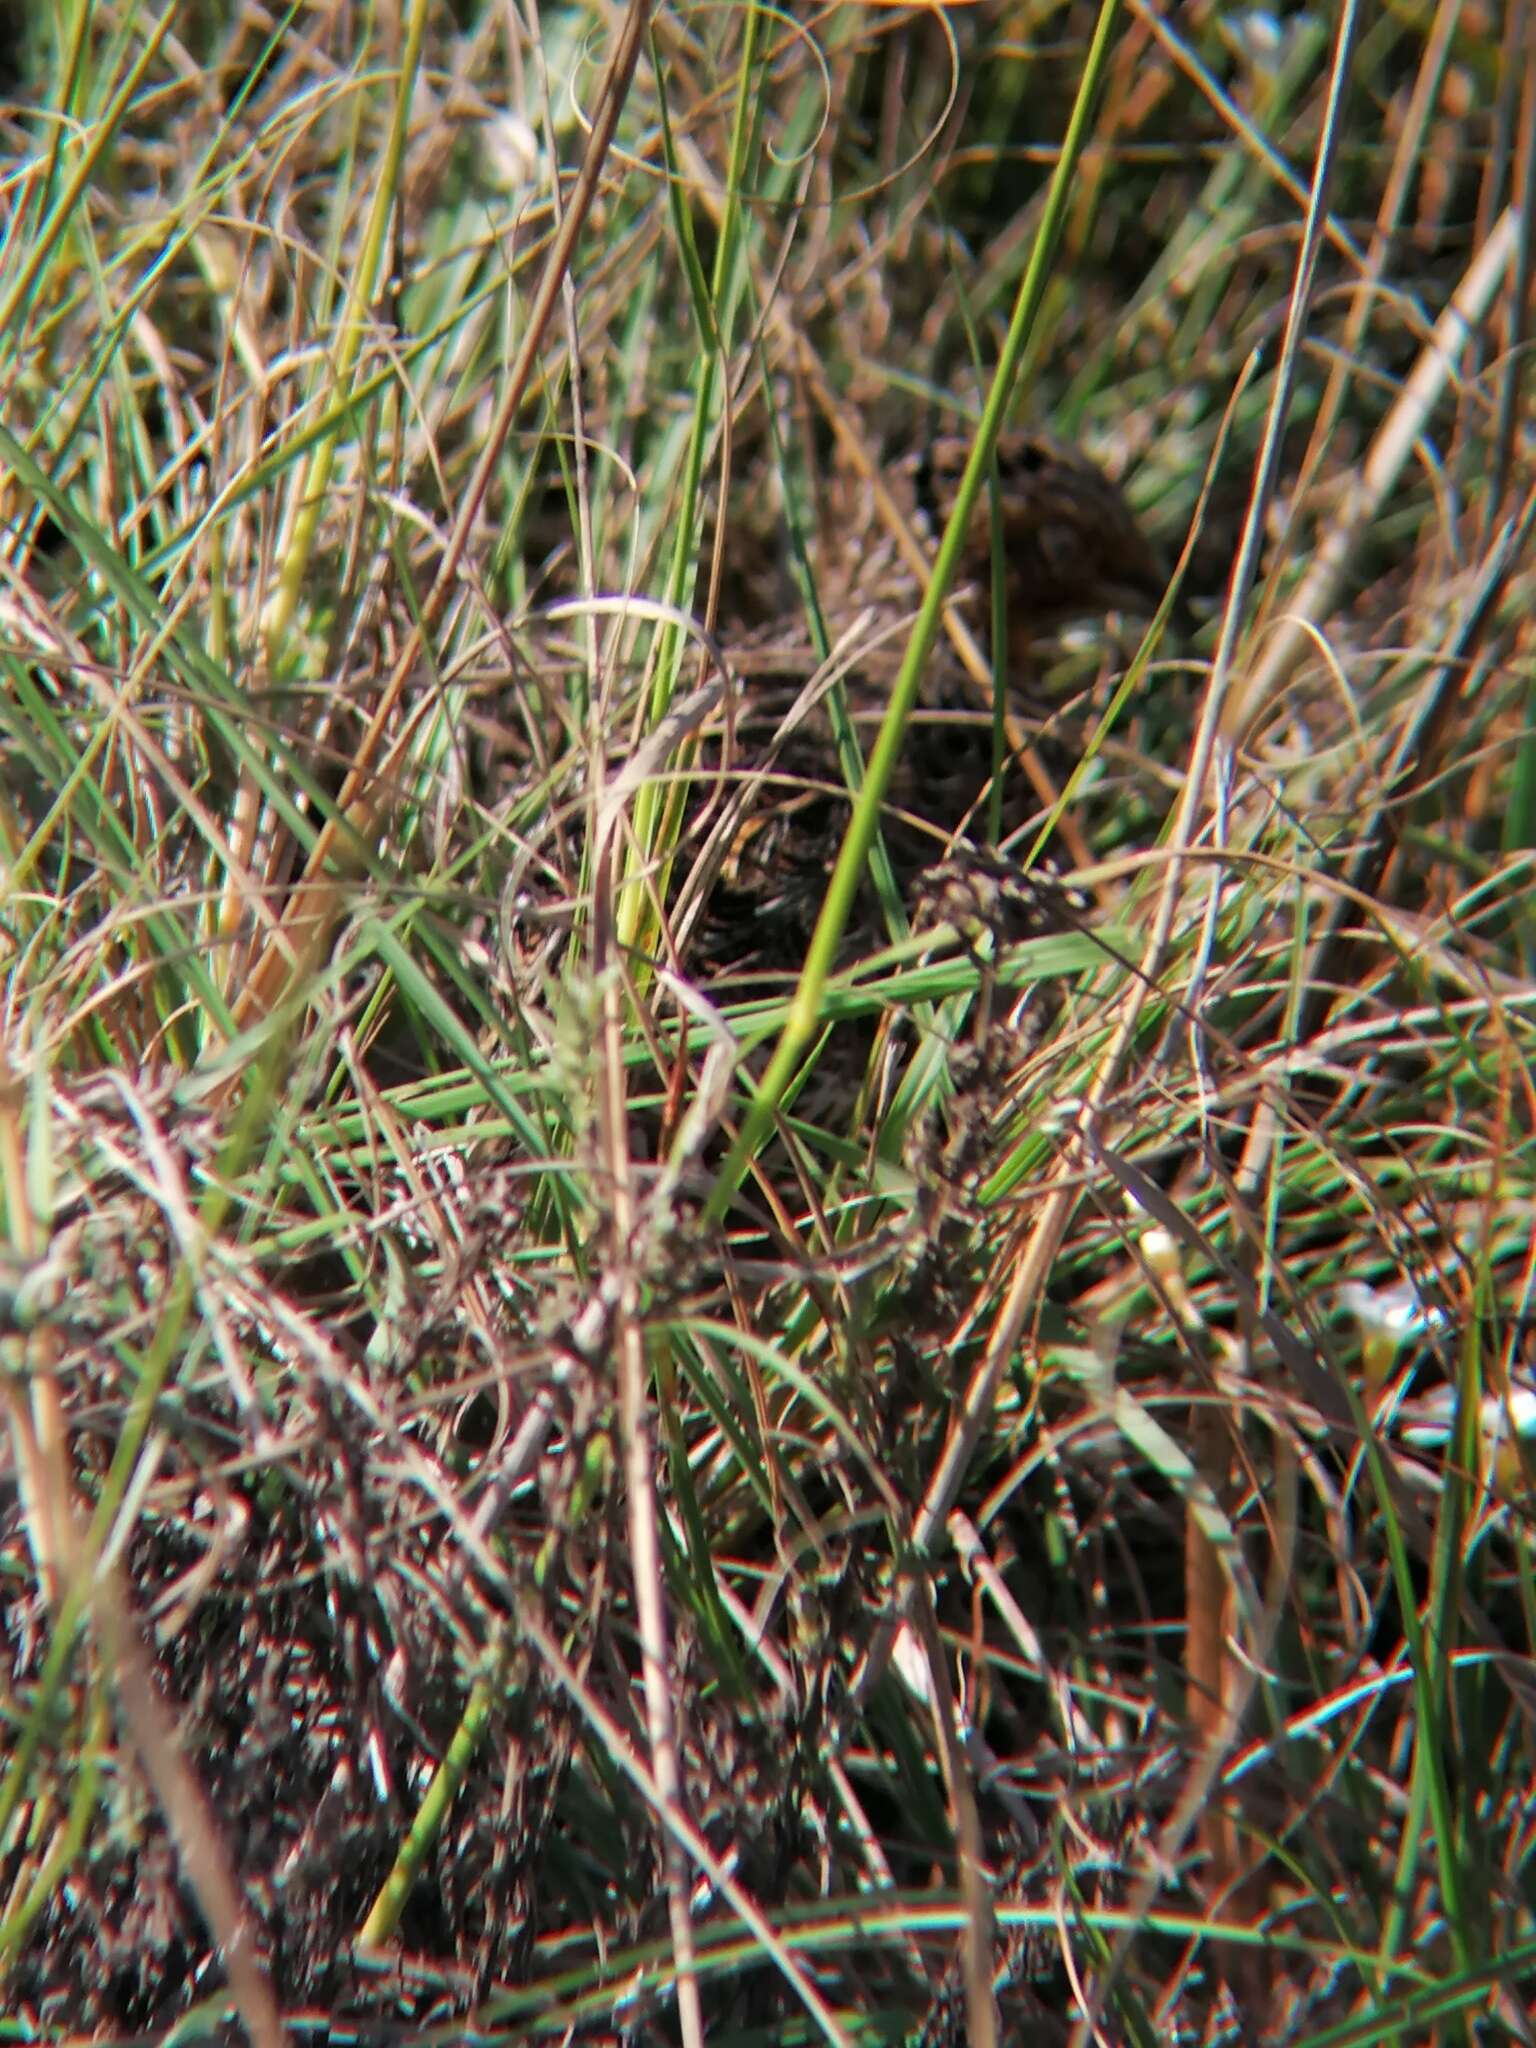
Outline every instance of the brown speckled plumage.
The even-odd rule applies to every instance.
[[[1008,568],[1008,597],[1013,632],[1037,637],[1069,622],[1123,609],[1146,614],[1160,603],[1167,581],[1165,568],[1141,531],[1119,487],[1080,454],[1033,430],[1004,434],[996,451],[1003,545]],[[914,471],[918,497],[936,524],[947,518],[971,445],[960,437],[940,437],[919,458]],[[972,516],[966,572],[984,580],[990,566],[992,521],[989,494],[983,493]]]

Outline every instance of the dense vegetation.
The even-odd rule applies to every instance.
[[[1536,1960],[1536,1590],[1530,1548],[1536,807],[1527,320],[1536,105],[1525,7],[952,6],[175,9],[76,3],[4,15],[0,279],[0,1361],[8,1430],[0,1480],[0,2038],[764,2042],[1525,2041]]]

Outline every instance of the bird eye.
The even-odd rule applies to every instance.
[[[1012,448],[1000,448],[998,452],[999,471],[1006,476],[1037,476],[1051,465],[1052,458],[1049,450],[1036,439],[1027,439]]]

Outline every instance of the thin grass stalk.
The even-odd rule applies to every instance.
[[[67,1676],[81,1627],[93,1601],[96,1571],[150,1428],[156,1404],[172,1372],[201,1281],[199,1254],[217,1240],[235,1200],[234,1188],[264,1128],[282,1061],[282,1035],[274,1034],[248,1085],[235,1125],[218,1157],[192,1224],[198,1246],[186,1245],[172,1274],[153,1340],[144,1359],[87,1529],[71,1550],[69,1579],[63,1586],[49,1646],[33,1702],[0,1787],[0,1841],[6,1837]]]
[[[228,1846],[188,1759],[183,1755],[118,1570],[114,1567],[92,1584],[92,1606],[106,1666],[111,1671],[121,1712],[177,1847],[178,1860],[216,1942],[235,2008],[255,2048],[284,2048],[288,2038],[267,1969],[263,1964],[249,1906],[233,1874]]]
[[[1084,149],[1112,43],[1120,0],[1102,0],[1068,127],[978,429],[937,554],[932,575],[868,765],[809,945],[783,1034],[760,1083],[754,1089],[739,1134],[711,1190],[703,1215],[707,1223],[721,1222],[751,1161],[756,1158],[818,1021],[825,987],[877,829],[878,817],[941,620],[945,598],[954,581],[971,520],[1012,395],[1016,370],[1041,303],[1069,202],[1072,176]]]
[[[761,12],[756,0],[747,0],[737,72],[737,89],[714,263],[706,288],[693,235],[688,203],[666,113],[664,77],[657,61],[664,155],[679,249],[699,326],[701,351],[694,389],[692,429],[685,458],[673,553],[663,603],[684,609],[697,572],[696,529],[706,454],[715,430],[717,396],[730,358],[736,315],[745,284],[742,244],[742,203],[749,175]],[[662,781],[641,789],[635,799],[632,833],[617,903],[616,941],[628,956],[644,950],[651,927],[646,908],[651,889],[664,896],[672,840],[681,826],[683,785]],[[670,712],[685,641],[675,626],[664,622],[656,637],[645,730],[654,730]]]
[[[104,1774],[111,1758],[111,1725],[104,1682],[97,1676],[92,1684],[87,1728],[76,1763],[75,1782],[67,1810],[28,1892],[0,1921],[0,1985],[5,1982],[30,1933],[84,1852],[102,1795]]]
[[[0,299],[0,366],[8,362],[20,348],[31,303],[45,269],[94,180],[103,157],[138,94],[179,14],[177,7],[168,5],[143,45],[138,56],[90,132],[77,167],[43,223],[22,264],[19,274]],[[82,4],[77,15],[82,39],[92,10]]]
[[[663,1822],[682,1816],[683,1804],[671,1701],[672,1676],[659,1544],[653,1442],[649,1410],[640,1281],[636,1270],[638,1217],[628,1145],[628,1111],[623,1054],[622,986],[617,960],[614,818],[601,834],[595,851],[594,968],[601,992],[598,1059],[599,1123],[609,1202],[608,1268],[617,1288],[613,1307],[619,1422],[632,1572],[651,1765]],[[704,2034],[685,1854],[675,1828],[663,1825],[661,1841],[676,1977],[679,2020],[686,2048],[703,2048]]]
[[[1172,931],[1186,855],[1192,844],[1219,738],[1229,724],[1228,689],[1242,609],[1256,572],[1266,508],[1274,489],[1283,430],[1297,382],[1301,346],[1327,213],[1327,193],[1340,136],[1340,115],[1358,21],[1358,7],[1351,0],[1340,16],[1329,80],[1327,100],[1276,378],[1210,680],[1186,778],[1184,796],[1170,834],[1172,855],[1142,965],[1148,983],[1157,981]],[[1106,1976],[1096,1985],[1094,2001],[1077,2032],[1079,2042],[1088,2041],[1109,1991],[1126,1962],[1130,1942],[1122,1936]],[[1158,1862],[1139,1883],[1135,1898],[1144,1911],[1162,1881],[1160,1872],[1169,1849],[1165,1829]],[[1232,1733],[1229,1701],[1221,1728],[1210,1743],[1195,1780],[1214,1768]],[[1207,1470],[1201,1476],[1219,1495],[1224,1475]],[[1186,1823],[1193,1825],[1200,1808],[1191,1802]],[[1198,992],[1191,990],[1190,1003],[1198,1007]]]
[[[1311,644],[1317,625],[1328,618],[1371,521],[1398,482],[1411,451],[1423,433],[1429,414],[1453,376],[1507,269],[1515,244],[1516,217],[1507,209],[1474,256],[1459,287],[1440,318],[1392,410],[1384,420],[1342,512],[1316,546],[1306,575],[1288,603],[1286,619],[1270,638],[1228,715],[1228,729],[1237,734],[1258,709],[1272,703]]]
[[[63,60],[55,104],[62,118],[52,123],[45,169],[28,197],[41,217],[49,205],[58,183],[63,155],[80,121],[79,101],[87,85],[86,61],[91,45],[92,8],[82,2],[74,7],[66,51],[62,34],[59,38]],[[24,249],[37,230],[18,207],[13,247]],[[61,10],[55,17],[56,25],[62,27]],[[172,12],[168,8],[165,21],[168,27]]]
[[[1503,359],[1484,522],[1485,545],[1491,537],[1509,491],[1522,402],[1529,386],[1528,347],[1531,284],[1536,255],[1533,251],[1533,216],[1536,212],[1536,66],[1531,63],[1529,0],[1510,0],[1509,27],[1525,60],[1510,68],[1520,79],[1515,182],[1516,245],[1506,299],[1501,351]]]
[[[1439,1877],[1449,1930],[1459,1968],[1466,1973],[1472,1968],[1465,1944],[1464,1912],[1451,1798],[1444,1767],[1442,1702],[1434,1691],[1433,1665],[1401,1525],[1385,1475],[1385,1454],[1372,1432],[1366,1439],[1366,1448],[1387,1539],[1394,1586],[1400,1605],[1414,1695],[1415,1716],[1409,1802],[1400,1829],[1398,1858],[1377,1957],[1384,1987],[1402,1972],[1405,1947],[1412,1947],[1406,1923],[1426,1820],[1434,1829]]]
[[[508,1635],[493,1654],[491,1670],[476,1677],[459,1721],[415,1813],[390,1872],[358,1930],[356,1945],[360,1951],[381,1949],[395,1934],[403,1908],[434,1844],[439,1840],[449,1811],[485,1735],[510,1661],[511,1639]]]
[[[967,2042],[975,2048],[997,2048],[999,2021],[991,1987],[995,1969],[996,1926],[983,1835],[969,1760],[959,1731],[957,1707],[929,1586],[919,1581],[908,1609],[909,1621],[921,1643],[928,1699],[959,1858],[959,1889],[964,1912],[960,1945],[967,2020]]]
[[[1354,289],[1349,310],[1292,495],[1293,506],[1304,503],[1340,417],[1351,378],[1361,366],[1358,353],[1378,301],[1382,281],[1419,162],[1425,131],[1449,61],[1463,0],[1438,0],[1433,25],[1424,49],[1376,217],[1374,229],[1359,282]]]
[[[316,954],[343,907],[339,880],[326,871],[339,854],[337,839],[344,828],[356,842],[371,843],[388,796],[391,770],[409,742],[409,726],[375,770],[375,756],[416,667],[427,635],[437,626],[458,584],[459,569],[508,437],[528,389],[567,268],[592,205],[643,42],[648,18],[648,0],[631,0],[601,87],[597,114],[564,220],[552,245],[529,311],[522,341],[445,548],[442,563],[415,619],[368,725],[358,743],[333,811],[317,838],[285,914],[283,929],[256,961],[236,1009],[242,1024],[268,1012],[291,977],[290,962]]]
[[[3,1198],[4,1249],[16,1266],[7,1316],[26,1330],[23,1373],[13,1372],[7,1360],[0,1371],[19,1494],[38,1583],[49,1606],[55,1606],[73,1558],[75,1531],[74,1491],[69,1464],[67,1427],[58,1373],[59,1333],[53,1317],[45,1311],[36,1315],[25,1305],[28,1284],[44,1261],[54,1210],[48,1059],[40,1046],[33,1049],[30,1076],[19,1075],[0,1041],[0,1194]],[[31,1103],[31,1138],[23,1143],[23,1109]]]
[[[1461,1347],[1452,1431],[1443,1462],[1440,1505],[1423,1620],[1409,1579],[1397,1574],[1398,1598],[1408,1596],[1403,1619],[1413,1674],[1415,1721],[1409,1814],[1400,1837],[1400,1853],[1381,1945],[1381,1960],[1389,1976],[1402,1950],[1414,1942],[1406,1923],[1408,1902],[1415,1895],[1423,1832],[1413,1819],[1429,1822],[1436,1871],[1457,1969],[1468,1973],[1479,1959],[1476,1927],[1468,1913],[1464,1864],[1466,1849],[1443,1762],[1453,1699],[1450,1675],[1456,1652],[1462,1601],[1461,1550],[1467,1519],[1469,1485],[1484,1463],[1480,1428],[1483,1388],[1477,1360],[1478,1319],[1474,1313]],[[1391,1506],[1383,1499],[1382,1508],[1391,1532]],[[1393,1546],[1393,1563],[1397,1573],[1398,1545]]]
[[[327,511],[330,480],[338,453],[340,421],[350,412],[355,374],[387,254],[389,229],[400,187],[411,109],[429,13],[428,0],[413,0],[406,19],[406,39],[395,87],[393,117],[355,264],[351,271],[329,378],[335,424],[300,467],[293,484],[289,532],[279,546],[280,574],[261,627],[269,667],[275,671],[280,665],[321,522]]]
[[[1268,170],[1277,187],[1305,213],[1310,203],[1311,180],[1294,169],[1279,149],[1217,81],[1179,30],[1179,17],[1162,14],[1146,0],[1126,0],[1130,11],[1148,26],[1157,42],[1166,49],[1179,69],[1188,76],[1254,158]],[[1358,275],[1364,268],[1365,256],[1349,231],[1325,212],[1320,230],[1330,246],[1340,255],[1351,274]]]
[[[576,531],[580,593],[588,598],[597,596],[590,449],[587,430],[579,307],[574,277],[567,269],[561,288],[569,366],[568,388],[572,407],[572,449],[575,473]],[[547,157],[552,165],[558,163],[558,142],[544,42],[537,7],[528,9],[526,20],[537,71]],[[584,726],[599,690],[600,663],[596,615],[590,613],[582,624],[587,671],[574,711]],[[558,174],[551,181],[551,205],[557,233],[562,223],[563,199]]]
[[[666,1801],[654,1777],[634,1749],[622,1725],[610,1715],[584,1683],[531,1601],[522,1603],[518,1625],[539,1654],[547,1669],[596,1733],[606,1756],[635,1786],[663,1826],[683,1848],[753,1934],[762,1952],[772,1960],[825,2038],[837,2048],[853,2048],[849,2038],[817,1988],[762,1911],[735,1880],[727,1864],[717,1857],[677,1801]]]
[[[849,791],[856,796],[864,780],[865,764],[850,709],[844,675],[840,669],[834,676],[824,701],[839,761]],[[785,477],[786,502],[791,508],[791,546],[806,606],[813,651],[820,667],[832,661],[833,645],[815,588],[802,524],[794,509],[793,494]],[[900,940],[908,930],[904,904],[884,839],[878,828],[871,845],[871,874],[883,920],[894,942]],[[781,472],[787,468],[787,457],[776,407],[767,405],[769,428]],[[766,393],[774,387],[766,350],[760,343],[762,384]],[[768,301],[770,321],[782,311],[776,293]],[[927,1020],[919,1017],[920,1029]]]

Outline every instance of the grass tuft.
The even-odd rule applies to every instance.
[[[769,2043],[1525,2041],[1536,1943],[1531,1809],[1533,1378],[1531,424],[1525,384],[1532,103],[1517,9],[914,8],[152,11],[124,2],[0,18],[0,1388],[0,2040],[370,2037]]]

